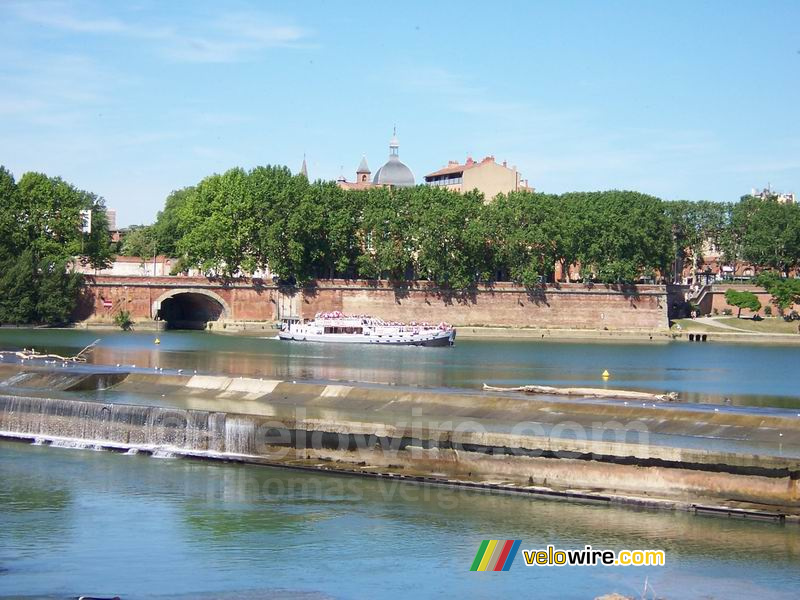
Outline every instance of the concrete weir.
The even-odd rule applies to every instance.
[[[253,463],[601,502],[616,502],[744,517],[800,520],[800,416],[786,411],[718,410],[700,406],[528,396],[524,394],[331,383],[273,381],[256,379],[89,371],[64,374],[37,368],[4,366],[0,370],[0,436],[60,444],[77,442],[104,448],[173,454]]]

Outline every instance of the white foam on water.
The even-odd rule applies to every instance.
[[[139,449],[137,448],[130,448],[123,454],[129,456],[136,455],[139,453]]]
[[[154,450],[151,455],[153,458],[164,459],[169,459],[176,458],[176,453],[169,450]]]
[[[94,446],[94,445],[80,440],[64,439],[53,439],[50,444],[51,447],[69,449],[86,449]]]
[[[46,440],[44,438],[40,438],[36,437],[38,438],[34,438],[34,441],[30,444],[33,445],[38,446],[45,445]]]

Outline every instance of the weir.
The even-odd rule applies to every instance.
[[[60,375],[49,370],[5,366],[0,376],[5,377],[0,398],[0,436],[60,444],[76,441],[105,448],[209,458],[540,495],[721,513],[729,515],[796,520],[800,517],[800,418],[785,411],[720,411],[663,403],[632,406],[624,402],[529,397],[519,393],[494,393],[334,383],[293,382],[225,377],[85,372]],[[44,387],[58,382],[48,393]]]

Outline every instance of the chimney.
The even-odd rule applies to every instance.
[[[470,166],[474,164],[474,161],[472,157],[470,156],[468,156],[465,164],[468,166]]]
[[[505,159],[502,164],[503,167],[507,167],[507,162]]]

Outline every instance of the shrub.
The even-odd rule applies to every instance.
[[[726,309],[723,309],[722,314],[726,316],[731,316],[732,314],[732,309],[728,308],[724,308]]]
[[[772,316],[772,307],[769,305],[768,305],[764,307],[764,312],[765,316],[769,317]]]
[[[719,314],[719,309],[717,308],[713,308],[713,314],[714,316],[718,316]]]
[[[132,319],[129,311],[125,310],[121,310],[114,316],[114,320],[115,324],[119,326],[123,331],[127,331],[131,329],[134,323]]]

